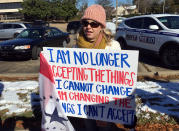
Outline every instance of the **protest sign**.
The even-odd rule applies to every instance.
[[[135,84],[137,80],[138,58],[138,51],[118,50],[87,49],[67,48],[59,48],[43,47],[43,55],[47,61],[51,68],[55,83],[55,89],[58,95],[61,106],[66,115],[70,116],[83,118],[100,120],[124,124],[133,124],[134,120],[135,110],[135,99],[134,94],[135,88]]]

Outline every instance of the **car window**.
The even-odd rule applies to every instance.
[[[78,22],[79,27],[81,24],[81,22]]]
[[[21,32],[17,37],[18,38],[28,38],[30,33],[29,30],[25,30]]]
[[[13,28],[22,28],[24,27],[19,24],[13,24]]]
[[[179,29],[179,16],[168,16],[166,17],[158,17],[158,20],[168,28],[173,29]]]
[[[3,24],[3,29],[12,29],[12,24]]]
[[[1,23],[0,25],[0,29],[3,29],[3,25]]]
[[[142,19],[144,19],[143,25],[143,29],[149,29],[150,24],[151,25],[155,25],[159,26],[159,29],[161,29],[160,25],[152,18],[146,17]]]
[[[42,36],[42,32],[40,30],[36,29],[25,29],[27,30],[23,30],[17,37],[18,38],[41,38]]]
[[[54,36],[58,36],[62,34],[62,32],[61,31],[56,29],[52,29],[52,32]]]
[[[45,36],[48,37],[53,37],[54,36],[52,30],[51,29],[47,29],[45,32]]]
[[[126,20],[125,23],[126,25],[132,28],[140,28],[138,29],[142,28],[142,24],[143,20],[142,18],[133,18],[135,19]]]
[[[75,25],[80,26],[81,25],[80,21],[75,23],[77,24]]]
[[[40,34],[39,30],[33,30],[29,33],[31,33],[31,38],[37,38],[41,37]]]
[[[30,28],[32,25],[28,23],[24,23],[24,25],[28,28]]]
[[[81,26],[81,25],[80,21],[74,21],[70,22],[67,26],[67,28],[77,28]]]

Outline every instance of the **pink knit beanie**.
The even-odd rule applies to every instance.
[[[105,27],[106,27],[106,14],[104,8],[100,5],[95,4],[91,6],[90,6],[86,9],[82,18],[81,19],[81,20],[86,19],[90,19],[95,21],[99,23]]]

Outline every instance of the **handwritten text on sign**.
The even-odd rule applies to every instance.
[[[135,102],[134,95],[135,85],[137,77],[138,55],[138,51],[110,50],[81,49],[71,48],[49,48],[45,47],[43,50],[43,54],[51,67],[55,81],[56,86],[56,90],[60,99],[62,107],[67,115],[77,117],[94,119],[120,123],[125,124],[132,124],[134,119],[135,109]]]

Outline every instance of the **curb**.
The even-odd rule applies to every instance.
[[[139,72],[137,77],[138,79],[138,80],[150,78],[155,79],[172,80],[170,79],[179,79],[179,71],[159,71],[157,72]]]
[[[179,79],[179,71],[161,71],[157,72],[138,72],[137,79],[139,80],[151,78],[149,79],[168,79],[166,80],[173,79]],[[38,80],[39,74],[40,73],[9,73],[5,74],[0,74],[0,81],[14,81],[29,80]]]
[[[0,74],[0,81],[14,81],[29,80],[38,80],[39,74],[37,73],[9,73],[5,74]]]

